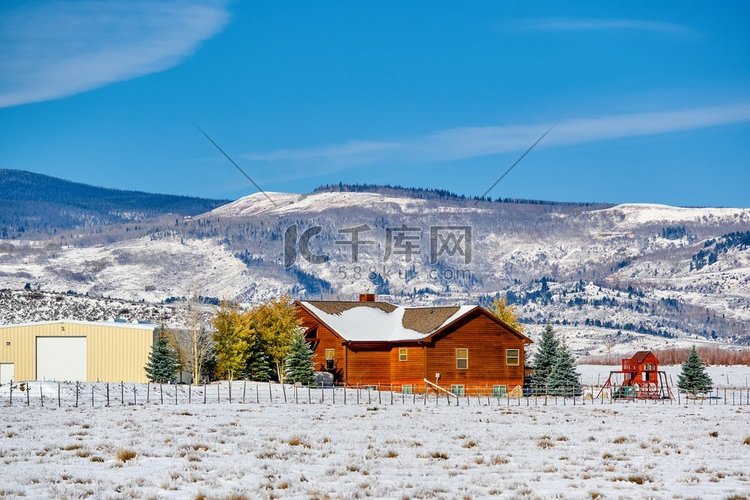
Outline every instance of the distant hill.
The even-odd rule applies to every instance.
[[[595,207],[600,208],[610,207],[614,204],[604,203],[578,202],[567,202],[514,198],[497,198],[460,195],[444,189],[408,187],[386,184],[355,184],[339,182],[335,184],[327,184],[319,186],[313,190],[313,194],[324,193],[358,192],[375,193],[391,196],[403,196],[416,199],[434,200],[475,201],[506,203],[533,204],[557,206]]]
[[[30,233],[79,228],[146,220],[168,214],[183,215],[194,215],[209,211],[228,201],[112,189],[97,187],[21,170],[0,169],[0,238],[14,238]]]

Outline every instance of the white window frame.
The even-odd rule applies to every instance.
[[[520,366],[520,360],[521,358],[520,349],[516,348],[514,349],[506,349],[506,366]],[[515,355],[516,362],[514,363],[510,363],[509,359],[510,355],[509,357],[511,351],[515,351],[516,353],[516,357]]]
[[[451,384],[450,388],[450,392],[455,396],[460,397],[465,395],[465,386],[462,384]]]
[[[399,362],[404,362],[408,361],[408,349],[406,348],[399,348],[398,352]]]
[[[336,359],[335,358],[335,349],[331,348],[327,348],[326,350],[325,348],[325,360],[327,361]],[[330,357],[329,355],[330,352]]]
[[[469,366],[469,349],[467,348],[456,348],[456,369],[461,370],[468,370]],[[466,354],[465,357],[459,357],[459,351],[465,351]],[[463,367],[459,366],[459,361],[462,361],[465,360],[466,366]]]

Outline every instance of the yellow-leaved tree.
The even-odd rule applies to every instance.
[[[489,311],[502,321],[522,333],[524,330],[524,325],[519,321],[515,307],[507,304],[507,297],[503,296],[502,298],[496,299],[493,302],[488,308]]]
[[[249,321],[251,330],[260,337],[266,353],[274,364],[279,381],[283,382],[284,374],[283,365],[295,335],[299,332],[301,323],[297,316],[297,310],[291,297],[283,296],[257,306],[249,312]]]
[[[212,322],[215,332],[213,336],[216,359],[216,368],[217,376],[231,380],[245,369],[250,351],[250,346],[252,342],[252,330],[250,326],[250,314],[241,312],[236,304],[224,301],[221,305]]]

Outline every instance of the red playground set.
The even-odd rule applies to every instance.
[[[611,371],[602,391],[607,388],[612,389],[612,397],[616,399],[671,399],[672,395],[666,373],[659,370],[659,361],[651,351],[640,351],[630,358],[621,359],[621,370]]]

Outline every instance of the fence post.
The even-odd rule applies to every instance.
[[[232,401],[232,381],[230,378],[228,381],[228,396],[229,402],[231,405]]]
[[[308,404],[311,404],[311,389],[309,385],[307,386],[308,392]]]
[[[344,405],[346,405],[347,397],[347,387],[346,383],[344,383],[343,388],[343,401]]]
[[[174,404],[177,405],[178,403],[178,386],[176,383],[174,384],[173,385],[175,389],[175,391]]]
[[[217,403],[220,403],[220,394],[221,382],[220,380],[217,384]]]
[[[380,384],[377,385],[378,397],[378,403],[381,404],[382,404],[381,393],[381,388]]]
[[[207,402],[207,385],[205,381],[204,380],[203,395],[203,404],[205,405]]]
[[[163,382],[160,381],[159,383],[160,391],[160,404],[162,404],[164,403],[163,396]]]
[[[371,388],[369,385],[367,388],[368,401],[368,405],[371,404]]]
[[[269,379],[268,384],[269,392],[270,402],[273,403],[273,399],[272,388],[270,380]]]
[[[335,404],[335,399],[336,389],[335,385],[336,384],[332,385],[332,404],[336,405]]]
[[[39,386],[40,392],[40,398],[41,406],[43,409],[44,405],[44,398],[42,385],[41,382]]]
[[[294,393],[295,403],[298,404],[298,388],[296,384],[294,386]]]
[[[324,385],[325,384],[321,383],[321,403],[324,403],[325,399],[324,398]]]
[[[107,382],[105,387],[106,389],[106,406],[109,407],[110,405],[110,398],[109,387],[109,383]]]
[[[9,406],[12,406],[13,402],[13,380],[10,381],[9,392]],[[59,384],[58,382],[58,386],[59,388]]]
[[[27,407],[30,406],[30,387],[29,382],[26,382],[26,397]]]
[[[358,382],[357,387],[357,393],[356,391],[357,396],[356,401],[358,405],[360,402],[360,387]]]
[[[61,407],[61,385],[59,381],[58,383],[58,389],[57,393],[58,397],[58,407]],[[12,384],[11,386],[11,391],[12,389]],[[12,403],[12,399],[11,397],[11,401]],[[11,393],[12,395],[12,390]]]
[[[75,395],[76,393],[75,400],[75,407],[78,407],[79,395],[79,384],[80,383],[76,382],[76,388]]]
[[[121,404],[124,405],[124,382],[121,381]]]
[[[256,404],[259,404],[259,386],[257,382],[256,383],[255,387],[256,397]]]
[[[727,389],[725,386],[724,391],[724,404],[727,405]]]
[[[246,393],[247,379],[243,380],[243,387],[242,398],[242,402],[244,405],[246,398]]]
[[[150,403],[150,380],[148,380],[147,383],[147,395],[146,402],[147,404]]]
[[[135,385],[133,387],[133,404],[136,405],[137,405],[137,393]]]
[[[92,409],[94,406],[94,384],[92,384],[91,389],[91,403]]]
[[[391,382],[390,387],[390,404],[393,405],[393,385]]]

